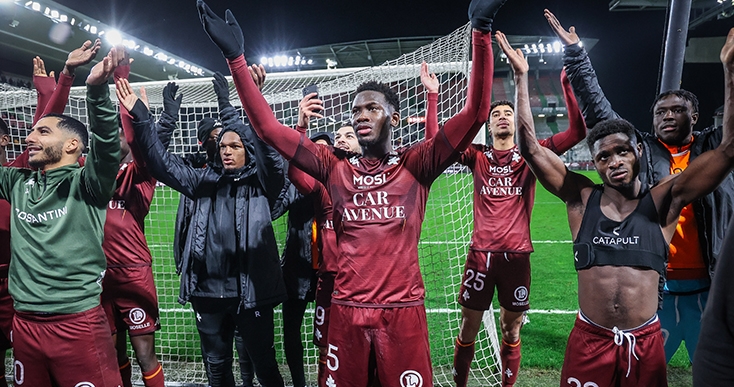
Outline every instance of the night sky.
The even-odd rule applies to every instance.
[[[209,0],[208,4],[220,17],[228,7],[232,10],[244,32],[247,57],[255,58],[289,49],[352,41],[399,37],[445,35],[467,22],[467,1],[372,0],[368,1],[345,0],[299,1],[270,0],[266,2]],[[651,123],[650,106],[656,94],[664,29],[665,12],[661,10],[634,12],[609,12],[607,0],[509,0],[498,13],[494,27],[510,35],[553,35],[542,14],[545,7],[554,12],[565,27],[574,25],[580,36],[600,39],[590,54],[601,85],[616,110],[642,130],[649,130]],[[212,70],[227,71],[223,57],[201,28],[194,0],[112,0],[93,2],[86,0],[55,0],[60,3]],[[713,111],[723,104],[723,73],[721,64],[685,64],[682,87],[696,93],[700,101],[701,115],[697,130],[711,124]],[[734,18],[709,22],[689,32],[689,37],[724,36],[734,24]]]

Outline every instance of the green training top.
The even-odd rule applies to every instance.
[[[119,165],[120,142],[115,108],[110,100],[108,84],[96,86],[87,85],[87,104],[90,131],[89,150],[84,167],[74,164],[45,171],[0,167],[0,198],[7,199],[11,205],[11,261],[9,271],[9,291],[13,298],[16,311],[69,314],[88,310],[100,304],[101,283],[106,267],[106,260],[102,248],[103,232],[107,205],[113,194]]]

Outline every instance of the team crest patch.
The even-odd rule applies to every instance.
[[[404,371],[400,377],[400,383],[401,387],[423,387],[423,379],[420,373],[416,371],[412,370]]]
[[[528,296],[528,291],[526,287],[522,286],[519,287],[515,289],[514,295],[517,301],[518,301],[522,302],[527,300]]]
[[[129,313],[129,318],[133,324],[141,324],[146,318],[146,314],[144,310],[140,308],[133,308]]]

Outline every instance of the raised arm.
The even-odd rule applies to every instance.
[[[87,103],[90,133],[88,154],[82,174],[82,178],[87,193],[98,206],[104,206],[111,198],[116,187],[116,177],[119,167],[120,153],[119,128],[116,111],[110,98],[107,81],[122,58],[122,53],[114,46],[105,58],[93,67],[87,79]]]
[[[507,56],[513,70],[516,89],[516,100],[515,105],[516,111],[517,133],[518,146],[523,157],[543,186],[556,196],[560,198],[565,202],[580,201],[580,191],[582,186],[593,185],[589,179],[583,176],[569,171],[559,157],[551,150],[540,145],[536,137],[533,118],[529,100],[528,83],[528,73],[529,66],[520,49],[513,50],[504,34],[498,31],[496,37],[499,46]]]
[[[724,102],[723,130],[721,144],[715,149],[705,152],[693,160],[683,172],[668,182],[661,183],[660,190],[667,190],[666,185],[670,183],[670,193],[671,197],[669,209],[662,212],[667,213],[667,223],[663,225],[677,224],[680,212],[685,205],[713,191],[734,168],[734,27],[729,32],[720,54],[720,59],[724,68],[724,83],[725,89]],[[664,199],[657,202],[664,203],[668,201]],[[652,189],[657,191],[658,187]]]
[[[145,166],[153,177],[177,191],[189,197],[193,198],[205,170],[190,167],[179,157],[168,153],[159,139],[153,124],[153,118],[145,104],[133,93],[128,80],[120,79],[116,84],[116,92],[121,105],[129,112],[133,119],[133,127],[135,134],[135,139],[145,161]]]
[[[566,72],[575,93],[578,98],[578,103],[582,111],[587,127],[592,128],[601,120],[621,118],[612,108],[611,104],[607,99],[598,82],[597,77],[586,52],[582,46],[573,26],[566,31],[552,12],[546,9],[544,15],[554,32],[561,40],[565,47],[563,59]]]
[[[420,78],[423,85],[427,93],[426,106],[425,129],[425,139],[432,139],[437,134],[439,129],[437,104],[439,87],[439,82],[435,74],[430,72],[427,64],[424,60],[421,65]]]
[[[35,125],[44,114],[44,110],[48,103],[54,90],[56,83],[54,72],[46,73],[45,65],[43,61],[40,57],[37,56],[33,58],[33,81],[37,94],[37,105],[32,124]]]
[[[239,98],[253,128],[261,139],[270,145],[286,158],[295,162],[301,167],[308,166],[303,169],[310,174],[318,174],[317,166],[320,162],[318,148],[303,135],[289,128],[278,121],[269,105],[256,85],[256,80],[261,78],[264,73],[264,68],[255,66],[248,68],[244,55],[244,39],[240,28],[231,11],[227,10],[225,20],[218,17],[202,0],[197,0],[197,6],[203,26],[210,38],[220,49],[227,60]],[[292,160],[300,144],[304,149],[298,153],[298,160]]]
[[[63,114],[68,101],[71,87],[72,87],[76,69],[81,66],[89,64],[96,56],[101,46],[101,39],[96,39],[93,44],[90,40],[85,41],[82,46],[70,52],[65,63],[64,68],[60,74],[58,81],[50,98],[43,110],[43,115],[51,113]]]
[[[569,120],[569,127],[564,131],[556,134],[544,141],[544,145],[553,150],[556,154],[561,155],[584,139],[587,135],[585,123],[564,68],[561,73],[561,82]]]

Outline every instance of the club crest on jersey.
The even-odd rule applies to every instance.
[[[398,164],[400,160],[399,156],[395,155],[392,155],[388,160],[387,164],[390,165],[396,165]]]
[[[420,373],[416,371],[412,370],[407,370],[401,374],[400,379],[400,383],[401,387],[423,387],[423,379]]]
[[[484,154],[490,161],[494,161],[494,156],[492,151],[491,149],[486,151],[485,150]]]
[[[514,148],[512,151],[512,162],[516,163],[521,161],[521,156],[517,148]]]
[[[35,185],[35,181],[34,178],[30,178],[25,184],[25,194],[29,194],[29,190]]]
[[[350,158],[349,161],[352,165],[358,166],[359,164],[359,158],[358,156],[354,156]]]

